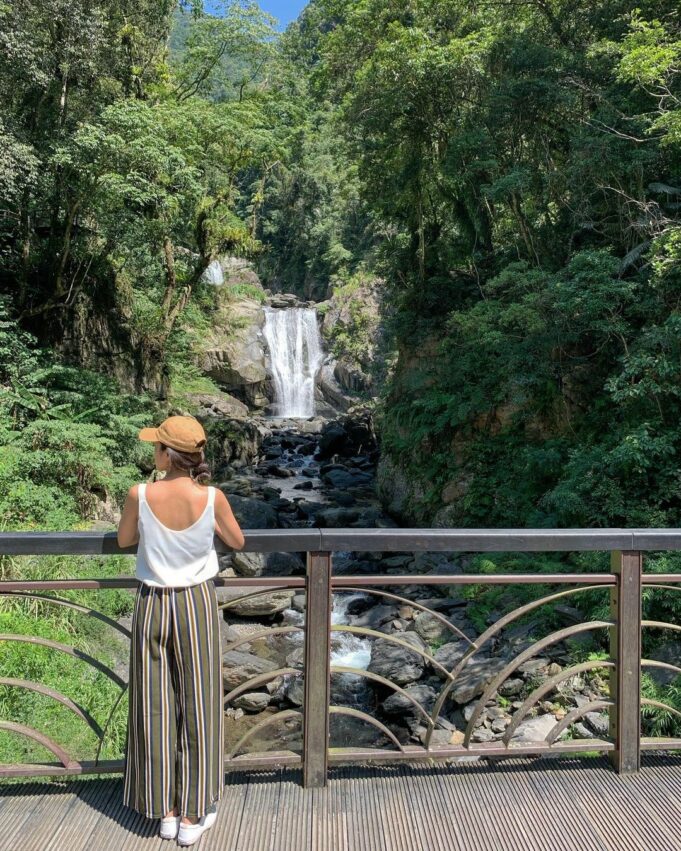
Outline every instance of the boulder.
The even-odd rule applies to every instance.
[[[555,718],[552,714],[545,714],[528,719],[522,722],[514,733],[511,739],[512,743],[519,744],[543,742],[546,738],[557,722]]]
[[[222,299],[215,316],[213,328],[203,335],[199,366],[202,372],[229,391],[255,405],[267,404],[267,399],[263,393],[267,376],[265,341],[262,330],[265,320],[264,310],[258,301],[248,298]]]
[[[441,664],[446,670],[451,672],[459,662],[465,653],[468,646],[465,641],[451,641],[439,647],[433,655],[435,660]],[[444,676],[440,670],[435,668],[435,674],[444,680]]]
[[[607,737],[609,733],[609,719],[607,714],[596,712],[590,712],[585,715],[585,722],[592,731],[600,737]]]
[[[420,611],[414,618],[414,627],[416,631],[428,644],[450,636],[452,632],[441,620],[429,612]]]
[[[387,639],[378,639],[373,642],[371,650],[371,659],[367,669],[384,677],[398,685],[403,685],[414,682],[420,678],[425,668],[425,658],[419,654],[412,652],[401,646]],[[426,650],[425,642],[414,632],[400,633],[400,639],[421,650]]]
[[[314,393],[316,410],[326,413],[330,416],[336,416],[339,411],[344,412],[348,411],[356,400],[343,390],[334,374],[336,360],[330,352],[324,358],[316,377]]]
[[[271,697],[269,693],[263,692],[249,692],[238,696],[234,699],[233,704],[235,706],[249,712],[259,712],[264,710],[269,704]]]
[[[211,394],[207,393],[187,393],[184,397],[191,408],[191,414],[199,418],[204,416],[211,417],[247,417],[249,412],[248,406],[238,399],[226,393]]]
[[[284,589],[273,591],[269,593],[234,603],[225,610],[228,618],[230,613],[245,617],[250,617],[275,614],[283,611],[290,606],[294,591]],[[218,603],[236,600],[254,590],[250,588],[221,587],[216,589]]]
[[[397,617],[397,607],[393,605],[378,604],[370,607],[360,614],[349,617],[349,623],[354,626],[359,626],[377,629],[381,626],[393,620]]]
[[[277,528],[279,524],[276,510],[263,500],[249,498],[227,493],[228,500],[241,529],[254,529]],[[224,485],[220,488],[225,490]]]
[[[342,470],[334,469],[322,474],[321,478],[328,486],[340,489],[346,489],[368,484],[372,481],[373,477],[370,473],[352,470]]]
[[[678,666],[681,666],[681,641],[670,640],[661,644],[649,653],[649,657],[654,660]],[[664,686],[668,685],[676,679],[680,675],[676,672],[668,669],[653,667],[646,667],[644,670],[657,685]]]
[[[417,715],[422,718],[423,717],[416,709],[413,703],[401,694],[397,692],[389,696],[382,704],[382,709],[385,714],[394,716]],[[419,684],[415,684],[405,689],[405,692],[415,699],[428,713],[430,713],[436,700],[437,694],[435,690],[427,685]]]
[[[501,696],[508,697],[515,696],[521,692],[525,685],[524,679],[516,678],[508,678],[504,683],[499,686],[498,692]]]
[[[338,422],[329,422],[322,430],[318,443],[317,456],[319,459],[328,458],[337,453],[344,447],[348,437],[346,432],[342,425]]]
[[[351,393],[371,392],[373,385],[373,380],[372,376],[363,371],[356,363],[352,363],[343,357],[342,359],[336,361],[333,367],[333,374],[337,381],[344,391]]]
[[[234,479],[234,470],[256,462],[263,442],[271,433],[270,429],[258,419],[232,416],[226,417],[205,417],[201,420],[208,438],[206,456],[209,464],[223,469],[227,476]],[[229,486],[231,481],[222,486],[226,492],[239,492]]]
[[[223,656],[223,682],[225,690],[229,691],[249,680],[250,678],[277,669],[277,664],[271,661],[240,650],[227,651]]]
[[[282,552],[257,553],[237,551],[232,554],[232,564],[237,575],[250,577],[261,576],[278,576],[299,575],[305,573],[305,566],[301,558],[295,554]]]
[[[468,703],[475,697],[483,693],[488,684],[506,665],[506,660],[499,658],[481,658],[473,657],[457,678],[456,682],[450,694],[451,699],[460,704]]]

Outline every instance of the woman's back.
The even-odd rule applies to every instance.
[[[136,567],[136,576],[148,585],[171,587],[184,587],[197,584],[216,575],[220,568],[214,545],[215,525],[215,487],[203,487],[185,478],[166,482],[156,482],[151,485],[143,484],[138,486],[139,514],[138,522],[139,538]]]
[[[167,527],[173,530],[180,531],[192,525],[202,515],[210,498],[210,487],[197,484],[187,477],[167,481],[163,480],[146,485],[145,492],[148,505],[158,519]]]

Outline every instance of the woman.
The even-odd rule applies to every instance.
[[[140,582],[133,612],[130,663],[128,733],[125,759],[124,804],[151,818],[161,818],[161,837],[177,839],[180,845],[191,845],[216,821],[216,804],[224,788],[223,709],[219,615],[213,577],[220,571],[214,544],[215,532],[231,548],[242,549],[245,539],[222,490],[203,485],[211,474],[204,458],[205,433],[200,423],[190,416],[170,416],[157,428],[142,428],[139,439],[155,443],[155,465],[166,477],[150,484],[135,485],[128,491],[118,529],[118,543],[123,548],[139,542],[135,573]]]

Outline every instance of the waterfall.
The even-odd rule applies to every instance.
[[[349,632],[334,632],[332,634],[332,646],[330,660],[331,664],[355,667],[361,669],[366,669],[370,661],[371,655],[371,641]],[[346,624],[348,620],[347,610],[350,603],[357,599],[366,599],[367,595],[361,592],[355,593],[334,593],[331,620],[331,624]],[[305,615],[289,607],[284,612],[287,624],[305,625]],[[293,633],[292,640],[302,641],[302,633]],[[342,675],[349,678],[355,675]]]
[[[202,276],[203,280],[207,283],[216,286],[220,286],[224,284],[224,276],[221,264],[218,260],[213,260],[205,270]]]
[[[265,306],[265,321],[264,332],[270,354],[272,376],[274,381],[276,412],[279,417],[310,417],[315,415],[314,391],[316,374],[322,362],[323,352],[314,308],[275,309]]]
[[[335,632],[334,647],[331,656],[331,663],[334,664],[366,669],[370,661],[371,655],[371,642],[353,633]],[[333,595],[333,607],[331,617],[332,624],[344,624],[348,622],[347,609],[350,602],[356,599],[364,599],[367,595],[360,593],[341,595],[337,593]]]

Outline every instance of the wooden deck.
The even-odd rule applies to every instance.
[[[304,790],[300,784],[300,772],[291,769],[229,774],[216,825],[194,846],[204,851],[464,851],[617,851],[635,849],[642,851],[681,851],[681,755],[647,755],[640,775],[618,777],[604,759],[514,759],[492,764],[483,761],[453,765],[404,764],[397,766],[368,765],[332,768],[327,788]],[[5,784],[0,790],[1,851],[135,851],[178,847],[158,837],[158,822],[142,818],[121,805],[121,778]]]

